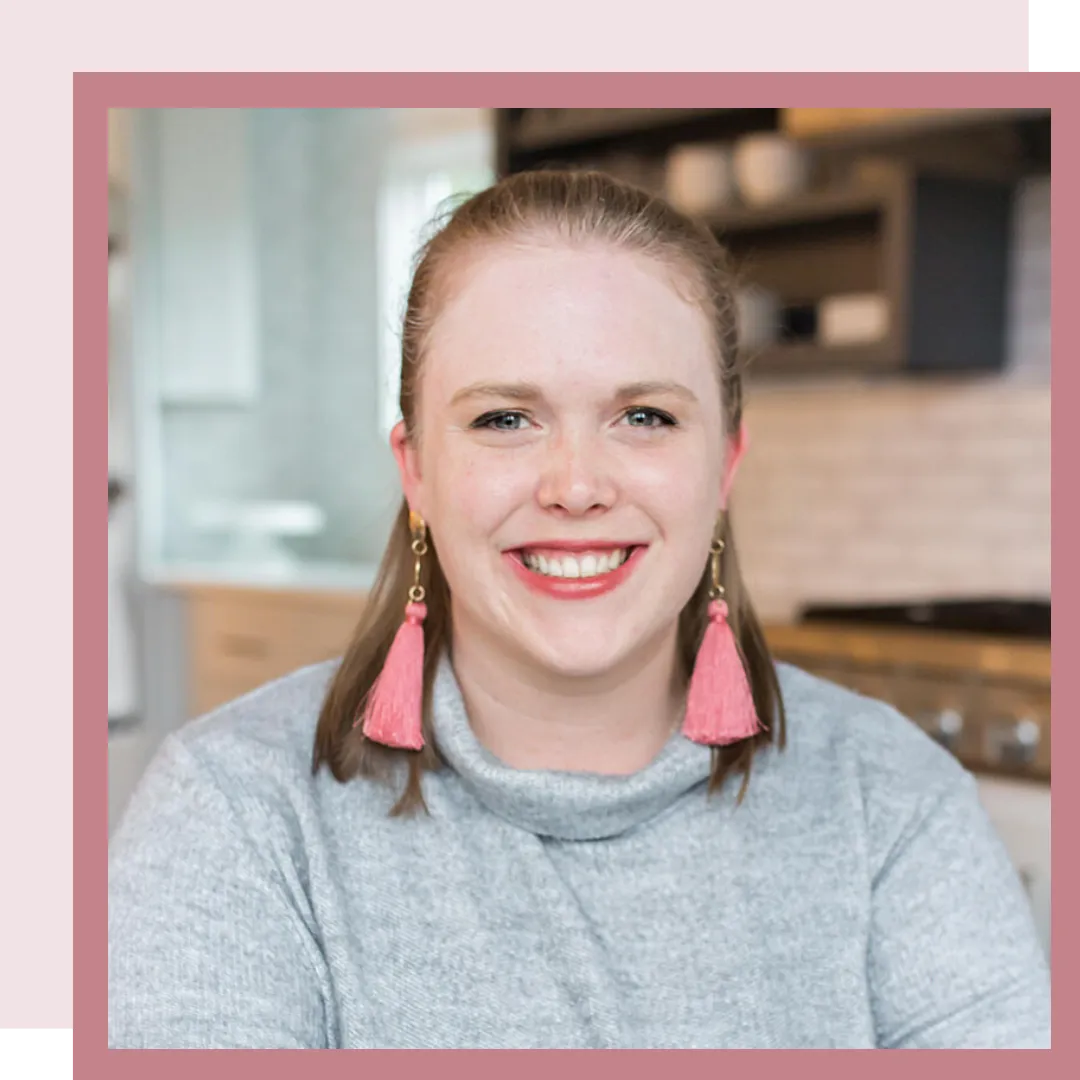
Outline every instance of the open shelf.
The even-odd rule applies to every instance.
[[[1051,119],[1050,109],[1018,108],[874,110],[785,109],[781,129],[820,156],[849,157],[858,154],[884,154],[915,169],[1001,180],[1018,180],[1026,176],[1047,174],[1050,169]],[[864,115],[845,116],[847,112]]]
[[[807,144],[821,147],[866,148],[892,144],[898,141],[936,133],[963,132],[1006,125],[1049,122],[1050,110],[1033,108],[981,108],[977,110],[954,108],[939,109],[871,110],[866,118],[855,116],[850,121],[836,115],[860,110],[835,110],[787,109],[782,127],[785,133]]]
[[[781,375],[862,373],[896,371],[900,366],[900,360],[890,340],[886,339],[878,342],[847,346],[825,346],[812,342],[779,342],[760,350],[748,351],[740,356],[740,365],[748,377]]]
[[[859,217],[884,210],[888,194],[882,189],[876,189],[866,186],[835,189],[810,192],[776,204],[764,206],[735,205],[710,212],[703,218],[713,230],[722,235]]]
[[[680,143],[719,139],[733,141],[752,131],[777,131],[780,121],[780,110],[742,108],[720,109],[559,109],[496,110],[499,174],[548,165],[579,167],[613,152],[638,154],[660,161],[672,147]]]
[[[534,150],[570,146],[576,143],[664,128],[724,112],[728,110],[686,108],[682,109],[601,109],[571,108],[555,110],[524,110],[528,114],[513,131],[511,142],[514,150]]]

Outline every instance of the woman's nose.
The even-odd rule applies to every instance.
[[[615,486],[604,452],[586,440],[565,439],[548,447],[538,493],[539,502],[546,509],[561,509],[573,515],[585,514],[594,508],[609,508],[615,500]]]

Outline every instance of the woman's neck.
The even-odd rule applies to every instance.
[[[677,634],[674,628],[660,641],[651,643],[613,670],[596,677],[566,677],[536,667],[523,658],[511,656],[469,633],[453,634],[452,657],[454,670],[475,735],[483,746],[505,764],[518,769],[567,771],[627,775],[646,767],[665,745],[681,720],[685,690],[677,673]]]

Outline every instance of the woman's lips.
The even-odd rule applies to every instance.
[[[528,568],[524,563],[520,551],[509,551],[502,553],[511,569],[524,584],[538,594],[559,599],[587,599],[606,594],[625,582],[634,571],[647,550],[647,544],[633,547],[627,559],[616,570],[586,578],[563,578],[547,576]]]

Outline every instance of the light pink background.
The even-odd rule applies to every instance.
[[[77,548],[77,700],[70,676],[68,598],[72,585],[67,494],[72,450],[67,359],[73,336],[68,316],[71,81],[68,72],[53,73],[49,87],[34,41],[49,41],[48,56],[61,56],[71,40],[85,50],[68,68],[349,69],[366,66],[401,70],[1024,70],[1027,51],[1026,4],[911,0],[895,7],[851,0],[725,6],[676,2],[645,12],[645,18],[620,16],[607,5],[545,4],[543,15],[519,9],[514,20],[529,32],[510,32],[505,3],[485,5],[500,16],[495,22],[442,3],[424,20],[417,3],[408,12],[357,12],[351,26],[306,4],[299,34],[294,9],[279,16],[266,6],[227,12],[221,4],[192,3],[166,21],[162,9],[127,3],[112,15],[83,7],[66,19],[49,12],[49,38],[33,37],[33,13],[24,16],[22,66],[8,68],[17,96],[11,97],[6,140],[7,415],[2,426],[9,528],[5,535],[9,613],[8,669],[14,676],[3,719],[3,753],[0,754],[0,835],[5,873],[0,884],[0,1026],[71,1026],[72,806],[72,716],[76,719],[75,758],[81,778],[79,852],[104,865],[105,795],[105,105],[138,106],[161,86],[141,82],[114,83],[87,118],[98,150],[84,153],[79,179],[87,202],[78,219],[82,243],[92,252],[76,278],[82,302],[76,366],[81,372],[75,411],[80,467]],[[800,96],[799,81],[781,78],[755,81],[756,105],[879,103],[850,93]],[[361,103],[343,86],[323,97],[322,104],[429,105],[439,99],[438,82],[416,78],[410,101],[367,96]],[[75,912],[90,908],[104,916],[104,873],[81,874]],[[251,83],[244,100],[229,104],[289,104],[290,84]],[[97,994],[104,998],[104,935],[86,941],[80,968],[93,968]],[[553,91],[567,92],[572,79],[511,85],[509,104],[519,104],[518,92],[542,102]],[[34,303],[13,303],[12,281],[38,284]],[[495,83],[469,94],[468,104],[495,104]],[[496,49],[478,28],[506,26],[506,41]],[[1015,83],[1007,79],[985,104],[1009,102]],[[946,104],[944,100],[894,99],[890,104]],[[183,94],[196,87],[186,81],[169,103],[183,104]],[[573,104],[619,104],[592,100],[583,91]],[[425,21],[434,32],[425,41],[415,37]],[[657,96],[654,105],[679,102]]]

